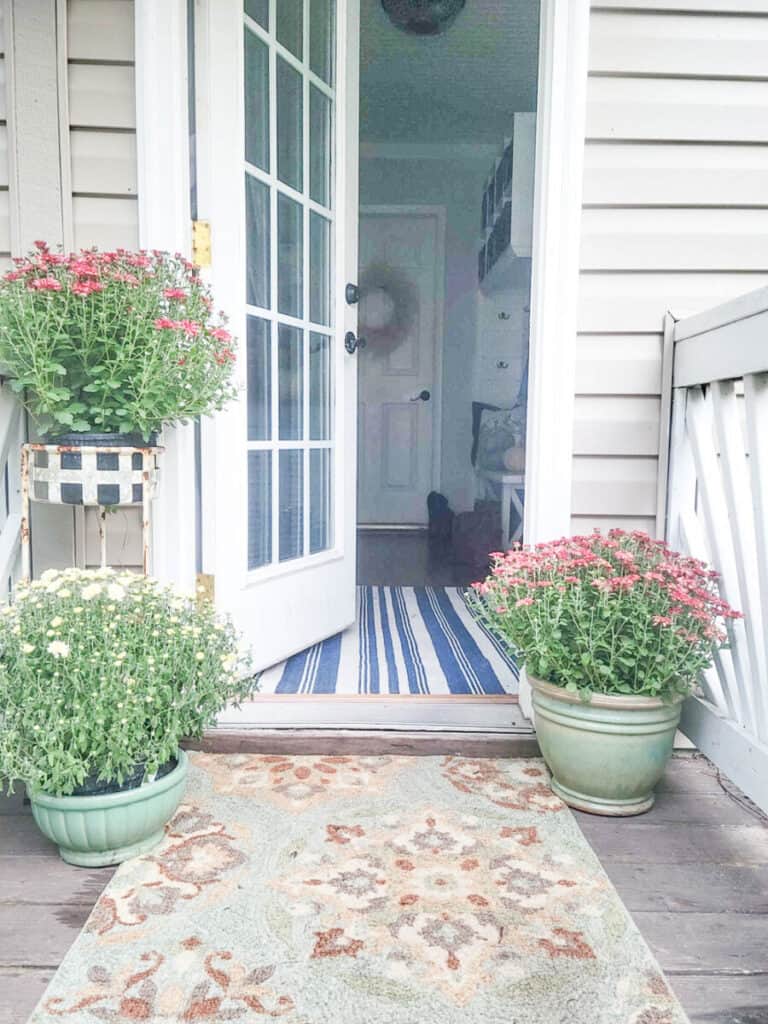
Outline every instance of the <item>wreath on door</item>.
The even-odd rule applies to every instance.
[[[417,286],[404,272],[384,263],[373,263],[363,270],[359,283],[360,289],[359,322],[360,333],[365,336],[372,354],[384,355],[396,350],[409,335],[418,315],[419,299]]]

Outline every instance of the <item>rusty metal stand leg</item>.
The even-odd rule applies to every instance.
[[[105,506],[98,506],[98,521],[100,545],[101,568],[105,568],[107,564],[106,524],[106,518],[107,512]]]

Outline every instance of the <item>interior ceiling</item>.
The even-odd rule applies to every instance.
[[[360,97],[361,139],[370,142],[476,142],[496,143],[510,132],[510,113],[535,109],[537,68],[539,0],[467,0],[464,9],[443,36],[414,37],[394,27],[384,12],[379,0],[361,0],[361,62]]]

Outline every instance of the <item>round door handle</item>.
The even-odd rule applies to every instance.
[[[419,401],[423,401],[425,402],[431,400],[431,394],[429,390],[423,389],[416,395],[410,399],[412,402]]]
[[[345,336],[344,344],[346,351],[350,354],[354,354],[357,349],[365,348],[367,343],[365,338],[356,336],[353,331],[348,331]]]

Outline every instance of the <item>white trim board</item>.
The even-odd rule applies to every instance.
[[[570,532],[577,309],[583,163],[585,135],[589,24],[589,0],[542,0],[541,15],[532,263],[529,375],[526,466],[526,508],[524,540],[528,543],[555,538]]]
[[[137,155],[140,247],[191,254],[191,235],[189,169],[187,43],[187,0],[135,0],[135,28]],[[151,557],[151,572],[162,579],[191,590],[195,572],[195,475],[193,429],[192,425],[164,429],[162,441],[166,451],[161,459],[161,478],[155,505]]]
[[[704,754],[712,760],[722,772],[764,811],[768,811],[768,747],[758,741],[735,722],[721,714],[713,705],[697,697],[691,697],[684,703],[680,725],[680,729],[696,746]]]
[[[239,708],[229,707],[218,716],[217,731],[308,728],[315,729],[367,729],[384,727],[389,730],[424,730],[531,734],[530,725],[526,722],[515,697],[463,699],[448,695],[443,698],[410,696],[390,697],[386,696],[340,697],[314,695],[256,696],[251,700],[244,701]]]

